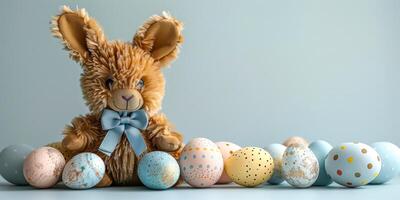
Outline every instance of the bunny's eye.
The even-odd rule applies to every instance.
[[[106,87],[110,90],[111,89],[114,82],[112,78],[107,78],[109,79],[106,79],[105,83]]]
[[[136,85],[136,89],[141,90],[144,88],[144,82],[141,78],[141,81],[140,79]]]

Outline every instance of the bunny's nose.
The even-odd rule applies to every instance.
[[[128,102],[133,98],[133,95],[127,96],[123,95],[121,96],[123,100],[124,99],[127,103]]]

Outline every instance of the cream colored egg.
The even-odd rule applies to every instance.
[[[229,142],[216,142],[216,144],[221,152],[223,157],[224,161],[230,157],[231,157],[234,152],[240,149],[241,149],[241,147],[233,143]],[[217,183],[220,184],[224,184],[231,183],[232,181],[226,173],[225,170],[224,170],[220,178]]]
[[[56,149],[49,147],[41,147],[31,152],[27,157],[24,162],[23,169],[24,176],[29,184],[34,187],[39,188],[48,188],[54,186],[60,180],[61,174],[64,168],[65,162],[63,155]]]
[[[269,153],[262,148],[254,147],[245,147],[233,153],[234,154],[225,161],[225,170],[229,177],[236,183],[243,186],[248,187],[254,187],[263,183],[267,181],[272,175],[274,167],[273,159]]]
[[[288,138],[283,142],[283,145],[287,147],[290,146],[295,145],[299,145],[308,146],[308,141],[305,139],[301,137],[297,136],[293,136]]]

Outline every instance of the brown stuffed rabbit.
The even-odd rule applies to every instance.
[[[61,40],[73,59],[81,64],[83,71],[81,75],[81,85],[84,98],[90,110],[87,115],[77,117],[65,128],[63,141],[50,145],[60,150],[68,160],[73,156],[82,152],[94,152],[102,158],[106,165],[106,173],[102,181],[96,186],[101,187],[113,185],[135,185],[140,184],[136,170],[138,158],[146,152],[157,150],[168,152],[177,159],[183,147],[181,135],[173,129],[165,115],[159,113],[164,95],[165,81],[161,70],[175,59],[179,51],[179,47],[183,40],[181,33],[183,27],[181,23],[166,13],[161,16],[153,16],[141,26],[135,35],[132,42],[108,41],[105,37],[102,30],[95,20],[88,16],[87,12],[83,9],[72,10],[64,5],[60,14],[52,19],[52,33]]]

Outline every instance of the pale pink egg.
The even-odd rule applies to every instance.
[[[190,185],[194,187],[208,187],[216,183],[219,179],[223,171],[223,158],[221,153],[216,144],[210,140],[205,138],[195,138],[190,141],[184,148],[181,155],[179,162],[182,175],[185,181]]]
[[[234,152],[240,149],[241,149],[241,147],[233,143],[229,142],[217,142],[216,144],[221,152],[223,157],[224,161],[232,155],[233,153]],[[232,181],[228,175],[226,174],[225,169],[217,183],[220,184],[224,184],[231,183]]]
[[[54,186],[59,180],[65,164],[64,156],[56,149],[51,147],[41,147],[31,152],[27,157],[24,162],[23,170],[24,176],[28,183],[32,186],[38,188],[48,188]]]

